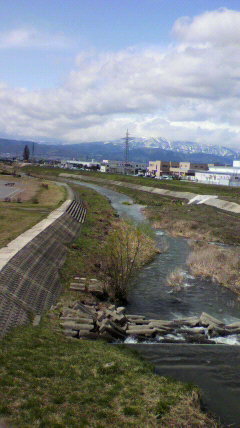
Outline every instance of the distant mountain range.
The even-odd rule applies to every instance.
[[[146,138],[142,137],[138,138],[130,138],[129,159],[140,162],[147,162],[151,160],[187,161],[207,163],[215,162],[232,164],[232,160],[240,157],[240,152],[220,145],[206,145],[193,142],[183,141],[169,141],[163,138]],[[0,157],[10,157],[14,156],[21,157],[23,152],[24,147],[27,143],[32,157],[33,154],[35,158],[68,159],[90,160],[93,158],[97,160],[107,159],[124,160],[124,139],[73,144],[54,144],[38,143],[31,141],[23,141],[0,138]]]

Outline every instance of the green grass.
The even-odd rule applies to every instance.
[[[16,330],[2,341],[0,355],[0,415],[10,426],[27,427],[97,427],[116,426],[133,427],[158,426],[163,418],[167,416],[171,409],[180,404],[185,408],[185,400],[190,398],[194,388],[166,378],[154,375],[152,367],[127,349],[122,347],[110,345],[100,341],[92,342],[88,341],[68,340],[57,330],[52,328],[47,317],[40,326],[23,328]],[[198,411],[201,418],[205,418]],[[214,426],[207,424],[203,426]]]
[[[109,180],[109,184],[104,183],[104,186],[123,193],[133,198],[134,201],[147,207],[146,213],[152,222],[158,222],[159,226],[173,232],[177,235],[192,237],[196,239],[205,239],[214,240],[228,244],[240,245],[239,224],[239,214],[225,212],[203,204],[197,205],[188,205],[182,199],[163,197],[159,195],[131,189],[121,186],[115,186],[110,181],[113,180],[119,180],[147,186],[167,188],[170,190],[189,191],[201,194],[216,194],[225,199],[232,200],[236,202],[240,202],[240,189],[223,186],[204,185],[196,183],[177,181],[167,181],[165,182],[153,179],[112,174],[104,174],[97,172],[91,172],[79,171],[78,173],[95,179],[102,178]],[[57,177],[63,170],[59,168],[52,169],[50,168],[28,167],[33,174],[40,170],[46,175],[54,173]],[[64,172],[76,174],[78,172],[70,170]]]
[[[87,217],[82,227],[80,235],[74,242],[75,243],[69,245],[68,254],[67,258],[61,273],[62,282],[67,286],[74,275],[79,275],[83,277],[90,277],[101,276],[101,257],[103,249],[103,244],[111,224],[116,217],[115,213],[108,200],[108,199],[91,189],[81,186],[70,186],[78,192],[87,209]]]
[[[216,427],[215,422],[202,413],[195,398],[198,393],[195,387],[155,375],[151,366],[134,353],[122,346],[111,345],[101,341],[90,341],[65,338],[59,326],[59,309],[55,309],[43,318],[41,324],[37,327],[30,326],[13,330],[1,343],[0,354],[0,418],[10,425],[23,428],[64,427],[140,427],[186,427],[193,426]],[[68,286],[74,275],[97,277],[101,270],[99,266],[103,242],[115,216],[108,200],[91,189],[76,186],[88,209],[88,213],[80,235],[69,248],[68,256],[61,275],[66,290],[61,299],[63,303],[71,299],[76,299],[76,293],[68,291]]]
[[[143,177],[127,176],[120,174],[110,174],[106,173],[70,170],[64,170],[59,168],[37,167],[30,166],[25,168],[25,171],[34,174],[38,174],[42,176],[53,176],[57,177],[60,173],[77,174],[92,177],[97,179],[100,178],[108,180],[113,180],[127,182],[134,184],[166,189],[174,191],[191,192],[201,194],[217,195],[221,198],[238,203],[240,203],[240,190],[237,188],[227,186],[211,185],[179,180],[159,180]]]
[[[189,205],[181,199],[165,197],[159,195],[127,188],[123,186],[116,186],[110,183],[106,186],[111,189],[125,194],[132,198],[136,203],[144,205],[147,207],[145,211],[149,219],[154,223],[159,223],[159,228],[164,228],[177,235],[184,236],[191,238],[202,240],[203,239],[216,241],[228,244],[240,245],[240,236],[239,231],[240,223],[239,214],[225,212],[203,204],[197,205]]]
[[[67,196],[67,193],[65,187],[56,185],[50,182],[48,189],[45,188],[40,185],[36,193],[29,201],[25,201],[21,203],[15,202],[0,202],[0,247],[7,245],[12,240],[39,222],[58,206],[63,203]]]

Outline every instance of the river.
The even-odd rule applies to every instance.
[[[156,242],[160,248],[167,247],[166,251],[156,256],[154,260],[142,269],[133,281],[130,292],[127,312],[133,314],[140,314],[150,318],[167,320],[199,315],[204,311],[226,323],[233,322],[240,319],[240,303],[235,295],[229,290],[209,280],[203,280],[190,275],[187,268],[186,261],[190,248],[185,238],[174,238],[159,229],[156,233]],[[137,343],[133,338],[129,340],[127,345],[137,351],[147,360],[154,364],[156,373],[173,377],[179,380],[196,384],[201,388],[203,405],[220,419],[222,426],[240,427],[240,419],[239,403],[240,383],[239,375],[240,363],[240,338],[236,336],[217,338],[216,343],[222,344],[206,345],[177,343],[179,338],[173,338],[173,343]],[[142,206],[134,203],[128,196],[94,184],[72,180],[67,180],[72,183],[89,187],[104,195],[110,200],[113,207],[121,217],[127,217],[137,221],[147,221],[142,211]],[[178,266],[185,272],[185,285],[180,292],[172,292],[166,281],[166,276]]]

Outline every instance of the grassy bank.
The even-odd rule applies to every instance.
[[[81,194],[80,195],[87,209],[87,215],[86,220],[82,227],[80,236],[73,242],[75,243],[69,245],[68,254],[65,264],[61,272],[62,283],[66,286],[66,291],[67,291],[69,283],[75,275],[88,278],[97,277],[102,280],[102,259],[104,243],[109,230],[112,224],[116,219],[115,213],[108,200],[93,190],[79,186],[70,186]]]
[[[189,205],[181,199],[165,197],[159,195],[131,189],[121,186],[116,186],[109,183],[107,187],[111,189],[125,194],[132,198],[135,202],[145,206],[145,213],[152,223],[153,227],[165,229],[175,236],[181,236],[198,240],[222,242],[227,244],[240,245],[240,236],[239,231],[240,219],[238,214],[224,212],[203,204],[199,205]]]
[[[152,222],[154,227],[166,229],[176,236],[183,236],[195,239],[210,241],[211,240],[236,245],[240,245],[239,224],[239,215],[223,211],[203,204],[199,205],[188,205],[183,199],[172,198],[126,188],[125,186],[115,186],[110,180],[119,180],[152,187],[166,188],[170,190],[189,191],[201,194],[215,194],[224,199],[240,202],[240,196],[239,189],[222,186],[217,186],[207,185],[189,182],[173,181],[164,182],[152,179],[112,174],[102,174],[98,172],[89,172],[81,171],[78,173],[96,179],[96,183],[99,177],[110,181],[104,184],[104,186],[128,195],[136,202],[147,206],[146,214]],[[63,170],[55,168],[28,167],[30,172],[35,174],[41,172],[42,176],[52,174],[58,176]],[[68,171],[66,172],[76,174],[76,171]]]
[[[66,198],[66,190],[63,186],[59,186],[53,183],[47,181],[43,183],[38,180],[28,180],[25,186],[25,180],[19,181],[23,186],[23,191],[24,197],[20,198],[20,202],[15,201],[7,202],[0,202],[0,228],[1,232],[0,239],[0,247],[7,245],[12,240],[25,231],[40,221],[61,204]]]
[[[240,203],[240,195],[239,188],[224,186],[204,184],[181,180],[159,180],[150,178],[130,176],[119,174],[112,174],[96,172],[90,172],[82,170],[81,171],[73,170],[64,170],[60,168],[39,167],[33,166],[24,167],[24,171],[33,175],[37,174],[43,177],[51,176],[56,177],[63,173],[85,175],[94,178],[98,181],[98,178],[105,179],[110,181],[113,180],[146,186],[165,189],[173,191],[188,192],[192,192],[198,194],[218,195],[220,198],[238,203]]]
[[[216,423],[201,412],[199,405],[198,390],[191,386],[155,375],[151,366],[142,360],[135,354],[123,347],[110,345],[101,341],[90,341],[65,338],[59,327],[58,309],[45,316],[39,327],[18,328],[1,342],[0,359],[0,417],[11,426],[28,428],[37,427],[131,427],[216,427]],[[62,298],[62,302],[77,298],[77,293],[69,291],[69,283],[75,275],[94,278],[101,276],[101,253],[104,241],[116,217],[107,199],[92,190],[78,186],[77,188],[88,209],[88,214],[80,235],[69,247],[69,253],[61,275],[66,288]]]
[[[40,327],[32,327],[16,330],[7,338],[2,341],[0,355],[1,368],[0,415],[9,426],[24,427],[105,427],[109,426],[120,427],[155,427],[159,426],[190,427],[215,427],[215,423],[202,413],[199,408],[197,390],[191,387],[153,374],[152,368],[128,350],[106,344],[100,341],[96,342],[69,340],[65,339],[61,333],[49,326],[49,322],[46,318]]]
[[[180,236],[189,238],[194,241],[205,242],[205,245],[197,246],[196,244],[189,260],[189,266],[192,272],[196,275],[209,277],[232,290],[240,295],[240,278],[239,249],[221,248],[206,244],[211,241],[233,245],[240,245],[240,239],[239,228],[240,224],[239,215],[218,210],[212,207],[201,205],[189,205],[183,201],[175,198],[165,198],[161,196],[141,191],[138,191],[121,186],[116,186],[109,183],[107,187],[125,194],[133,198],[135,202],[146,206],[145,213],[152,223],[153,227],[167,230],[172,236]],[[172,279],[176,278],[175,271]]]

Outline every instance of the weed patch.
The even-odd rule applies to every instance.
[[[191,272],[195,275],[212,278],[214,280],[240,294],[240,257],[239,250],[237,249],[222,248],[214,245],[203,245],[199,246],[195,246],[194,250],[189,256],[187,262],[190,268]]]

